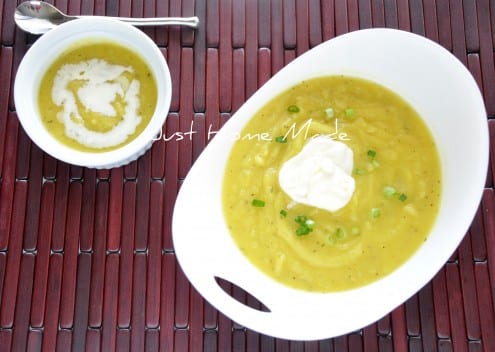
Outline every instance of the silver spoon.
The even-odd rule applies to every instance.
[[[94,16],[70,16],[65,14],[51,4],[41,1],[26,1],[17,6],[14,17],[16,23],[18,27],[27,32],[34,34],[43,34],[61,24],[65,22],[79,18],[90,17]],[[110,17],[105,17],[116,19],[137,26],[155,26],[168,25],[185,26],[193,28],[197,28],[199,21],[197,16],[184,18],[178,17],[146,18]]]

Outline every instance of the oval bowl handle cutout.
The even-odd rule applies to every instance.
[[[227,294],[240,303],[258,311],[270,313],[271,311],[267,306],[254,296],[239,286],[233,283],[228,280],[215,276],[214,278],[219,287]]]

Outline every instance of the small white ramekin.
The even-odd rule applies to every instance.
[[[128,24],[107,18],[85,18],[71,21],[61,25],[38,38],[26,54],[21,62],[16,75],[14,89],[14,98],[17,115],[22,126],[27,134],[35,144],[48,154],[59,160],[75,165],[93,168],[112,168],[127,164],[145,153],[151,146],[156,136],[160,131],[166,119],[169,110],[172,92],[171,79],[169,69],[162,53],[155,43],[142,31]],[[142,133],[129,143],[114,150],[103,152],[85,152],[76,150],[56,140],[45,128],[40,117],[37,100],[40,82],[47,69],[56,58],[69,47],[80,40],[89,39],[95,39],[110,40],[126,47],[138,53],[148,64],[155,78],[157,86],[157,105],[150,121]]]

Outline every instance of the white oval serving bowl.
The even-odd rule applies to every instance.
[[[172,226],[174,247],[178,261],[186,276],[201,295],[222,313],[238,323],[258,332],[276,337],[297,340],[311,340],[333,337],[354,331],[376,321],[404,302],[432,279],[456,249],[469,227],[479,204],[484,186],[488,163],[488,133],[485,107],[477,84],[467,69],[450,53],[439,45],[423,37],[403,31],[388,29],[367,29],[336,37],[306,52],[281,70],[253,95],[230,119],[211,141],[192,167],[181,188],[175,206]],[[427,240],[407,262],[385,278],[357,289],[332,293],[310,293],[287,287],[266,276],[246,259],[233,241],[224,221],[222,206],[222,187],[225,165],[236,135],[259,108],[281,92],[307,78],[334,74],[350,75],[375,81],[399,94],[415,108],[429,127],[437,144],[441,160],[443,183],[443,189],[439,214]],[[263,312],[249,307],[231,297],[217,284],[215,277],[225,279],[244,289],[262,302],[271,312]]]
[[[126,164],[136,159],[148,150],[163,126],[169,110],[172,92],[171,79],[168,66],[161,51],[147,35],[138,29],[128,24],[107,18],[85,18],[71,21],[59,26],[40,37],[27,52],[20,64],[16,76],[14,88],[14,97],[17,115],[25,131],[32,141],[44,151],[57,159],[71,164],[93,168],[111,168]],[[132,141],[117,149],[105,152],[82,152],[69,147],[56,140],[44,127],[39,114],[37,99],[40,81],[46,70],[57,57],[69,47],[83,39],[96,39],[109,40],[133,50],[143,58],[150,68],[154,75],[157,87],[158,99],[154,114],[145,129]]]

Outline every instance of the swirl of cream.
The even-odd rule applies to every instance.
[[[132,67],[111,64],[101,59],[92,59],[74,64],[65,64],[60,68],[55,77],[52,92],[53,103],[63,108],[56,117],[65,125],[65,132],[67,136],[88,147],[99,148],[112,147],[124,142],[135,130],[141,121],[141,117],[138,112],[140,104],[139,100],[140,82],[134,79],[130,82],[121,75],[126,72],[133,72]],[[117,113],[112,105],[118,94],[125,101],[125,109],[122,118],[110,131],[104,132],[95,131],[86,127],[79,111],[78,102],[83,105],[85,109],[111,117],[115,117]],[[74,81],[84,82],[77,90],[76,95],[69,88],[69,84]]]

